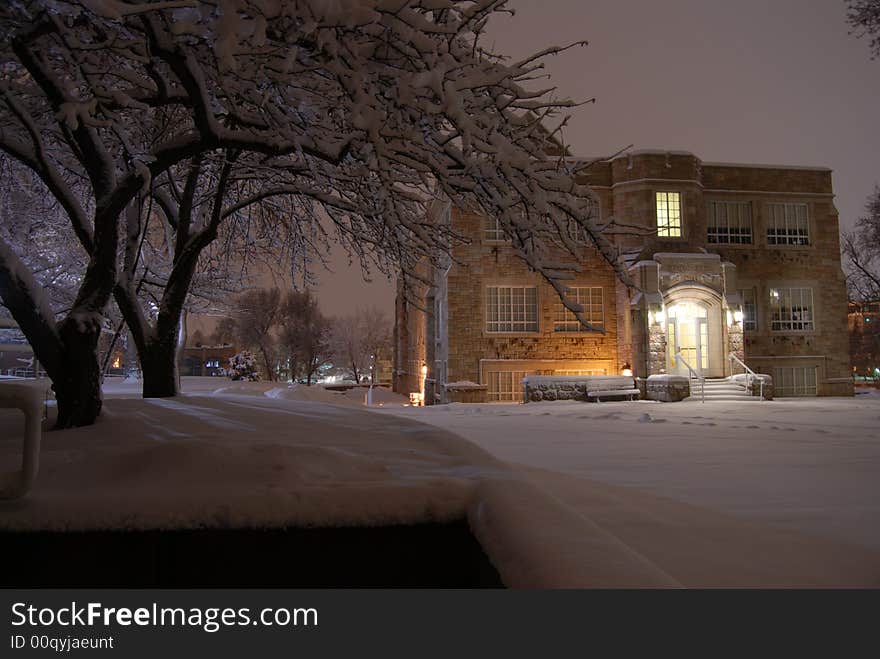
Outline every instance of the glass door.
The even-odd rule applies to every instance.
[[[709,367],[709,342],[707,309],[701,305],[689,302],[682,302],[668,308],[667,315],[667,356],[668,372],[688,376],[690,371],[678,356],[679,352],[685,362],[698,372],[705,372]]]

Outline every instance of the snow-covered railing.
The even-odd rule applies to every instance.
[[[16,382],[0,381],[0,408],[17,408],[25,414],[25,428],[23,440],[21,469],[0,474],[0,499],[13,499],[23,497],[31,488],[38,473],[41,432],[43,391],[33,382]]]
[[[680,360],[688,369],[692,377],[700,382],[701,394],[701,402],[705,403],[705,379],[703,375],[694,370],[688,362],[683,356],[680,351],[676,353],[676,358]]]
[[[741,360],[735,354],[730,354],[729,357],[730,361],[737,363],[745,370],[748,375],[747,382],[747,388],[751,394],[751,383],[756,380],[759,382],[759,393],[760,399],[763,403],[764,398],[763,393],[764,380],[760,377]]]

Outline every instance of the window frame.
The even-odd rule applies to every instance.
[[[742,311],[743,315],[742,326],[744,332],[754,332],[758,331],[759,325],[758,294],[755,287],[746,287],[738,291],[742,299]],[[750,320],[746,310],[749,303],[752,307],[752,319]],[[752,298],[751,303],[746,300],[746,293],[750,293]]]
[[[535,334],[540,333],[541,310],[538,287],[533,284],[489,284],[484,286],[484,314],[483,333],[492,335],[515,334]],[[514,320],[515,309],[513,295],[514,290],[523,290],[523,312],[526,316],[529,308],[525,303],[528,289],[534,291],[534,320]],[[492,290],[510,289],[509,307],[510,315],[510,320],[502,320],[501,315],[502,305],[499,296],[497,320],[491,320],[491,311],[490,306],[492,298],[490,292]],[[534,329],[515,329],[516,323],[521,323],[525,326],[534,324]],[[490,323],[497,327],[503,324],[509,324],[512,329],[490,329]]]
[[[664,190],[654,190],[654,206],[656,233],[658,238],[670,240],[676,240],[684,238],[683,205],[683,193],[678,191]],[[669,204],[671,195],[675,195],[677,202],[677,226],[673,225],[669,216]],[[661,195],[665,196],[664,202],[666,206],[667,218],[666,224],[661,226],[661,222],[660,213],[661,209],[660,202]],[[671,232],[677,229],[677,233]]]
[[[482,230],[482,236],[483,242],[497,244],[501,244],[510,243],[510,239],[504,232],[500,225],[499,219],[494,216],[485,216],[481,226]]]
[[[569,287],[568,297],[584,307],[584,314],[592,325],[605,330],[605,302],[604,287],[598,286],[579,285]],[[591,334],[593,333],[583,327],[572,311],[566,308],[561,300],[556,299],[553,310],[553,333],[567,335],[582,333]],[[601,318],[600,322],[593,322],[592,314],[595,309],[593,295],[596,290],[599,295],[599,314]],[[588,291],[589,300],[585,303],[581,298],[581,291]],[[569,325],[576,325],[576,329],[559,329],[559,326],[564,324]]]
[[[507,402],[522,403],[524,400],[524,388],[521,383],[522,379],[531,374],[529,371],[497,370],[484,373],[487,397],[487,402],[494,403],[503,403]],[[510,388],[501,389],[502,380],[507,380],[509,376]],[[495,376],[496,382],[493,383],[493,376]],[[493,384],[497,384],[498,386],[493,389]],[[506,381],[502,384],[509,384]]]
[[[767,202],[766,207],[767,212],[765,233],[767,245],[771,247],[808,247],[812,245],[810,214],[810,205],[806,202]],[[792,231],[800,231],[799,227],[790,228],[788,210],[790,208],[795,209],[795,223],[799,223],[801,219],[798,215],[797,209],[804,209],[803,224],[805,235],[793,234]],[[779,219],[774,209],[782,208],[782,219],[783,225],[781,229],[778,223]]]
[[[708,244],[715,245],[738,246],[749,246],[754,245],[754,215],[751,202],[747,201],[718,199],[713,199],[707,201],[707,213],[706,240]],[[718,221],[718,206],[723,206],[725,218],[723,226]],[[730,217],[731,207],[738,207],[737,221],[732,223]],[[744,227],[743,209],[747,210],[747,216]],[[731,230],[735,228],[741,233],[736,234]],[[739,224],[734,228],[733,224]],[[734,236],[739,240],[733,240]],[[716,230],[713,233],[713,226]]]
[[[774,390],[774,397],[812,397],[818,395],[818,385],[819,375],[817,365],[811,366],[775,366],[773,380]],[[787,379],[782,373],[791,371],[791,384],[787,384]],[[797,372],[801,372],[800,383],[798,379]],[[812,379],[806,375],[812,371]]]
[[[770,331],[776,333],[792,332],[803,333],[816,332],[815,295],[811,286],[771,286],[769,290],[770,304]],[[792,291],[799,291],[799,303],[803,306],[803,291],[809,291],[809,304],[806,308],[809,314],[809,319],[795,318],[796,313],[803,314],[804,306],[795,307]],[[781,310],[785,308],[786,295],[781,292],[788,292],[788,317],[777,319],[777,307]],[[774,292],[780,292],[778,303],[774,301]]]

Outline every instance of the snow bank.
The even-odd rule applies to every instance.
[[[320,385],[307,386],[300,384],[281,387],[277,386],[265,392],[265,396],[275,399],[294,400],[325,403],[350,407],[364,407],[366,403],[368,387],[354,387],[344,390],[329,390]],[[407,397],[390,391],[386,388],[374,387],[372,394],[373,406],[398,405],[407,405],[409,401]]]
[[[473,493],[474,482],[482,473],[499,469],[499,464],[478,448],[446,432],[405,420],[379,424],[373,414],[324,405],[272,401],[264,398],[237,396],[209,397],[197,396],[155,400],[109,399],[96,426],[48,433],[44,437],[41,473],[30,497],[14,506],[2,508],[1,529],[190,528],[208,526],[231,527],[372,525],[462,518]],[[17,442],[9,441],[11,433],[3,432],[0,449],[4,464],[15,455]],[[2,416],[3,428],[15,427],[15,419]]]

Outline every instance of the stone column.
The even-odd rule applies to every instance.
[[[648,375],[666,374],[666,369],[667,337],[662,325],[651,323],[649,327]]]

